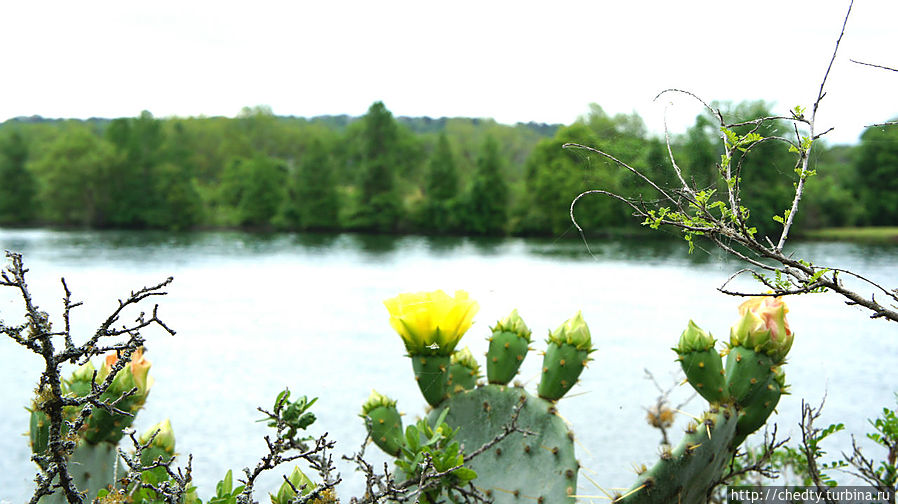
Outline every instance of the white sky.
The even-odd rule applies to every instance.
[[[707,101],[761,99],[774,102],[782,114],[796,104],[812,105],[849,3],[843,0],[671,1],[410,1],[153,1],[67,2],[11,1],[0,5],[0,121],[22,115],[84,118],[134,116],[145,109],[157,116],[236,115],[243,106],[268,105],[279,115],[363,114],[373,101],[382,100],[395,115],[491,117],[502,123],[529,121],[570,124],[595,101],[610,113],[638,111],[652,131],[662,131],[664,103],[652,103],[657,92],[670,87],[690,90]],[[898,74],[849,63],[849,57],[898,69],[898,0],[856,0],[818,119],[818,127],[837,127],[827,138],[833,143],[855,142],[864,126],[898,116]],[[672,129],[681,132],[701,109],[692,102],[677,98],[669,115]]]

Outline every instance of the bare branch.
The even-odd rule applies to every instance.
[[[814,427],[814,422],[820,417],[825,401],[826,397],[824,396],[819,406],[815,409],[810,406],[805,400],[802,400],[802,419],[800,423],[802,435],[802,450],[808,465],[808,474],[816,487],[821,493],[825,502],[829,504],[835,504],[828,492],[825,492],[829,487],[823,482],[820,471],[817,465],[817,454],[813,445],[816,441],[817,436],[821,431],[821,429]]]
[[[898,69],[886,66],[875,64],[858,61],[859,60],[850,59],[851,62],[861,65],[873,67],[890,71],[898,72]]]
[[[792,204],[788,215],[785,220],[780,238],[776,248],[779,253],[783,250],[795,217],[798,213],[799,209],[799,204],[802,198],[803,193],[808,171],[809,155],[811,145],[799,149],[801,156],[801,169]],[[842,28],[835,44],[831,59],[821,82],[817,98],[814,103],[812,109],[811,118],[808,122],[810,129],[810,138],[815,139],[816,114],[820,104],[825,94],[824,90],[827,79],[837,54],[851,11],[853,4],[853,0],[851,0],[847,11],[844,18]]]

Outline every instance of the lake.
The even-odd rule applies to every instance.
[[[166,297],[155,298],[161,318],[179,333],[173,337],[157,330],[145,333],[155,384],[135,424],[139,432],[170,417],[181,455],[193,454],[195,481],[204,500],[227,470],[253,466],[265,452],[265,428],[255,407],[270,407],[277,393],[287,386],[295,394],[318,397],[312,434],[327,432],[338,442],[335,459],[358,450],[365,431],[358,412],[373,388],[398,400],[407,424],[423,413],[425,404],[417,389],[401,340],[391,329],[383,300],[402,292],[465,289],[481,304],[474,325],[462,341],[483,361],[490,326],[516,307],[534,333],[533,347],[542,351],[546,333],[582,309],[598,350],[578,385],[558,404],[561,415],[574,426],[583,471],[604,488],[628,487],[634,479],[633,464],[654,463],[661,435],[644,421],[645,411],[660,394],[645,372],[649,370],[663,387],[674,386],[681,378],[672,348],[690,319],[725,341],[741,300],[715,290],[742,265],[714,250],[689,253],[683,241],[590,240],[589,247],[577,239],[489,239],[287,234],[261,235],[233,232],[184,233],[17,230],[0,230],[0,248],[23,253],[35,302],[61,324],[61,276],[83,306],[72,312],[74,332],[87,337],[129,291],[175,277]],[[898,324],[868,319],[867,313],[829,294],[790,298],[789,322],[797,336],[785,372],[793,394],[784,397],[774,418],[782,434],[796,437],[802,397],[815,404],[827,397],[821,425],[843,421],[847,429],[824,446],[831,455],[849,447],[852,432],[874,457],[883,455],[863,439],[870,429],[866,419],[895,404],[898,375]],[[4,406],[0,421],[0,501],[23,502],[30,496],[36,467],[29,460],[27,407],[43,362],[8,339],[0,341],[0,396]],[[898,277],[898,246],[816,242],[795,244],[794,250],[816,264],[838,265],[894,286]],[[0,316],[7,324],[22,321],[21,304],[10,288],[0,290]],[[361,477],[341,461],[343,502],[363,489]],[[519,377],[534,391],[542,358],[532,351]],[[674,405],[690,399],[691,387],[681,385],[670,395]],[[694,397],[681,409],[697,416],[707,403]],[[581,476],[579,494],[596,495],[599,491]],[[275,490],[281,475],[271,474],[258,489]],[[675,443],[689,418],[681,414],[672,435]],[[735,285],[747,290],[758,286],[745,279]],[[388,460],[372,447],[373,461]],[[747,442],[760,443],[758,433]]]

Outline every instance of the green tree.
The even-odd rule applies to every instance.
[[[891,226],[898,225],[898,128],[893,127],[885,128],[868,128],[861,137],[856,167],[856,171],[860,184],[860,198],[866,211],[866,221],[870,224],[878,226]]]
[[[99,226],[105,223],[106,217],[103,213],[108,206],[106,202],[109,194],[109,174],[115,166],[119,166],[121,162],[112,145],[92,133],[86,127],[75,127],[65,131],[42,149],[42,154],[33,161],[32,167],[40,182],[39,203],[44,218],[55,224],[85,226]]]
[[[339,228],[339,203],[334,174],[333,161],[327,148],[323,142],[316,137],[307,147],[299,166],[294,175],[291,190],[292,199],[291,204],[294,210],[293,224],[305,229],[314,230],[333,230]]]
[[[449,141],[445,133],[441,133],[434,151],[430,158],[426,180],[424,199],[420,219],[420,223],[425,232],[436,234],[451,232],[457,224],[453,221],[458,220],[453,214],[455,210],[456,198],[458,191],[458,177],[455,161]]]
[[[363,127],[361,134],[362,148],[362,177],[359,190],[359,196],[352,225],[357,229],[384,232],[395,231],[402,211],[402,205],[396,185],[394,170],[397,161],[398,135],[398,127],[392,115],[382,102],[375,102],[362,119]]]
[[[559,235],[569,232],[573,227],[570,217],[570,203],[582,192],[593,189],[600,189],[613,192],[620,192],[622,177],[634,177],[629,173],[624,173],[622,169],[599,158],[587,156],[584,152],[576,149],[564,149],[563,145],[570,142],[588,146],[602,145],[591,129],[581,120],[569,126],[560,128],[554,138],[541,141],[532,152],[526,163],[525,195],[520,201],[516,214],[515,232],[526,234],[546,234]],[[628,225],[629,220],[626,209],[617,201],[601,195],[591,195],[579,200],[574,211],[578,222],[585,231],[593,233]]]
[[[155,166],[155,190],[161,197],[159,206],[151,210],[145,220],[150,227],[174,230],[187,230],[201,222],[203,217],[203,207],[200,195],[188,170],[183,167],[170,162],[165,162]]]
[[[113,144],[120,155],[121,163],[109,173],[110,193],[109,206],[106,210],[107,223],[114,227],[133,228],[158,227],[164,224],[154,220],[153,215],[163,204],[164,196],[159,193],[156,181],[156,168],[163,159],[162,147],[165,139],[161,122],[153,117],[149,112],[145,111],[137,118],[124,118],[113,120],[106,131],[106,138]]]
[[[29,153],[28,147],[22,134],[18,131],[14,131],[0,141],[0,224],[24,224],[32,221],[35,214],[36,183],[32,174],[26,167]]]
[[[253,158],[245,161],[239,165],[245,177],[241,181],[239,189],[239,201],[237,205],[238,222],[242,226],[266,228],[271,225],[273,219],[283,204],[286,194],[286,171],[284,165],[275,159],[259,154]]]
[[[499,145],[492,136],[488,135],[485,139],[478,158],[476,171],[466,197],[464,221],[466,231],[477,234],[495,235],[504,233],[507,225],[507,212],[508,190],[506,183],[501,174],[503,161],[499,152]]]

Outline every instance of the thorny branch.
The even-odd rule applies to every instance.
[[[893,492],[896,490],[888,482],[883,480],[882,476],[878,473],[874,465],[874,462],[864,456],[861,449],[858,445],[856,439],[852,435],[852,454],[849,456],[843,453],[847,460],[855,469],[852,474],[861,478],[881,492],[886,495],[889,491]],[[889,455],[892,459],[891,461],[894,465],[894,458],[895,454],[893,450]]]
[[[730,466],[730,471],[719,480],[718,485],[727,485],[731,482],[749,474],[755,474],[765,478],[775,479],[780,475],[770,464],[772,457],[776,450],[786,445],[791,440],[788,437],[782,440],[777,441],[777,426],[773,423],[773,431],[769,433],[765,430],[764,436],[764,440],[759,457],[752,457],[750,453],[746,452],[737,453],[734,457],[733,461],[734,463],[737,457],[742,456],[750,463],[737,469],[733,463]]]
[[[760,486],[767,479],[775,479],[779,477],[780,473],[773,463],[774,454],[789,442],[789,438],[777,441],[777,429],[775,423],[772,432],[765,431],[763,444],[759,447],[759,451],[752,450],[740,451],[733,456],[727,472],[712,486],[710,503],[721,504],[729,501],[725,491],[728,486],[739,485]],[[754,480],[747,479],[754,476]]]
[[[802,419],[800,425],[802,436],[802,450],[808,465],[807,468],[808,474],[818,491],[822,494],[824,499],[827,504],[834,504],[834,502],[826,491],[828,487],[823,481],[820,470],[817,464],[818,453],[814,445],[818,437],[822,430],[814,426],[814,423],[821,415],[825,400],[825,396],[820,405],[815,409],[802,399]]]
[[[192,455],[188,457],[187,467],[183,469],[172,467],[178,455],[176,455],[165,461],[161,457],[147,464],[142,463],[142,454],[153,442],[158,432],[154,433],[145,443],[141,443],[136,436],[134,429],[128,429],[126,432],[136,452],[130,455],[120,448],[119,454],[125,464],[127,472],[119,481],[122,487],[115,491],[122,497],[133,492],[138,488],[151,490],[167,504],[182,504],[186,496],[192,488]],[[165,469],[169,480],[156,484],[145,482],[142,477],[143,472],[161,467]]]
[[[34,454],[32,458],[41,468],[35,479],[37,485],[30,502],[36,504],[42,497],[60,490],[68,503],[82,503],[84,496],[76,487],[68,470],[68,459],[79,442],[76,437],[63,435],[64,429],[68,432],[78,432],[88,419],[93,408],[101,408],[112,414],[131,414],[116,408],[118,404],[137,390],[132,390],[111,401],[101,400],[101,396],[109,389],[117,372],[130,362],[131,355],[145,343],[140,331],[155,324],[169,333],[174,334],[158,317],[156,306],[149,319],[141,312],[134,323],[114,327],[123,311],[138,304],[147,297],[166,294],[163,290],[172,280],[171,278],[153,287],[146,287],[134,293],[123,301],[92,338],[77,347],[71,333],[70,318],[72,309],[80,306],[81,302],[72,302],[70,290],[63,279],[63,315],[64,327],[62,331],[53,331],[49,315],[36,305],[28,288],[26,278],[28,269],[24,267],[21,255],[7,251],[6,256],[10,264],[0,274],[0,286],[16,289],[24,305],[26,322],[18,326],[8,326],[0,321],[0,332],[40,356],[45,364],[36,392],[34,408],[43,412],[49,420],[49,438],[46,451]],[[66,362],[75,364],[86,362],[92,356],[111,351],[116,352],[119,357],[106,379],[93,385],[90,393],[83,397],[73,397],[64,393],[60,367]],[[80,410],[74,421],[67,420],[63,410],[70,408]],[[58,351],[54,345],[54,337],[62,336],[63,348]],[[113,337],[111,342],[101,338]]]
[[[808,168],[812,143],[830,131],[815,132],[816,113],[825,95],[825,85],[838,51],[851,10],[850,4],[809,118],[799,108],[789,117],[772,116],[735,123],[727,123],[721,111],[712,107],[691,92],[677,89],[664,90],[656,98],[668,93],[683,94],[700,102],[719,121],[724,152],[718,171],[726,183],[727,191],[725,200],[711,200],[711,195],[698,190],[686,181],[674,157],[669,132],[665,123],[668,153],[679,183],[676,189],[665,189],[636,168],[606,152],[584,145],[569,143],[563,147],[579,149],[602,156],[647,183],[659,196],[658,200],[646,201],[642,197],[630,198],[609,191],[598,189],[583,192],[574,199],[570,208],[571,219],[578,231],[583,232],[574,215],[574,209],[579,199],[592,194],[600,194],[617,199],[630,207],[634,216],[644,219],[644,223],[656,229],[662,225],[680,229],[690,241],[695,236],[704,236],[721,249],[749,264],[753,269],[744,269],[729,278],[718,290],[726,294],[740,296],[770,294],[738,292],[727,289],[729,282],[743,273],[752,275],[778,296],[831,290],[846,298],[846,304],[864,307],[872,313],[870,317],[898,322],[898,289],[889,289],[863,276],[840,268],[816,265],[783,252],[803,195],[806,181],[814,172]],[[748,223],[740,192],[742,162],[753,147],[765,141],[781,141],[789,145],[791,150],[797,151],[795,193],[791,205],[783,220],[783,228],[777,243],[761,241]],[[795,140],[779,137],[756,138],[747,136],[746,144],[734,143],[726,133],[739,126],[753,126],[755,131],[763,124],[783,119],[793,121]],[[877,292],[864,295],[843,283],[844,277],[853,277]],[[798,123],[810,130],[806,137],[799,132]],[[776,281],[764,276],[761,272],[776,275]],[[728,160],[738,159],[734,166]]]

